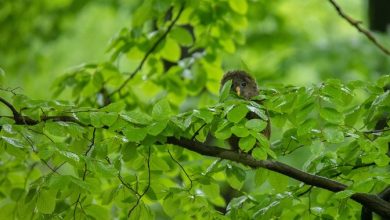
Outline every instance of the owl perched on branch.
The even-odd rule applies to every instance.
[[[235,93],[240,97],[245,98],[243,99],[250,100],[259,94],[259,90],[256,82],[253,77],[244,71],[239,70],[235,71],[230,71],[226,73],[223,77],[221,81],[221,90],[224,84],[230,80],[232,81],[232,84],[230,90]],[[235,151],[239,151],[239,139],[237,136],[233,135],[228,139],[231,149]],[[266,128],[260,132],[269,139],[271,134],[271,129],[268,111],[265,111],[268,117],[267,124]],[[247,113],[246,117],[248,120],[252,119],[256,119],[260,118],[258,115],[251,111]],[[262,101],[255,101],[259,103],[257,104],[262,104]]]

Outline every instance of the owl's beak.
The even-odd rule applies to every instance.
[[[240,95],[240,87],[238,86],[234,89],[236,89],[236,93],[237,93],[239,97]]]

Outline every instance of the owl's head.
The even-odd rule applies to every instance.
[[[256,81],[253,79],[254,78],[244,71],[238,70],[234,71],[230,71],[226,73],[223,77],[221,81],[221,89],[225,83],[230,80],[232,80],[232,82],[231,91],[232,91],[238,94],[237,95],[242,97],[248,100],[258,95],[258,87]]]

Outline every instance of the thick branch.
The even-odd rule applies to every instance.
[[[192,151],[208,156],[216,157],[233,161],[255,168],[263,168],[277,172],[303,182],[309,185],[315,186],[335,192],[343,191],[348,187],[343,184],[327,178],[310,174],[277,161],[271,160],[256,160],[251,155],[239,153],[221,148],[212,146],[209,146],[199,142],[186,139],[178,139],[170,136],[167,140],[168,143],[180,146]],[[379,198],[378,196],[364,193],[356,193],[351,196],[352,199],[369,208],[378,214],[384,217],[390,218],[390,203],[387,202]]]
[[[329,0],[329,1],[333,6],[341,17],[347,21],[347,22],[353,26],[360,32],[363,34],[376,46],[385,54],[390,56],[390,52],[387,48],[377,41],[377,39],[373,36],[371,32],[367,30],[360,26],[361,22],[356,20],[352,18],[344,12],[341,8],[336,2],[335,0]]]

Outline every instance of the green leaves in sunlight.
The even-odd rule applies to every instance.
[[[228,112],[227,117],[228,120],[234,123],[238,123],[239,122],[245,117],[249,110],[248,109],[245,104],[240,104],[236,106],[233,109]]]
[[[225,101],[229,94],[231,90],[232,82],[231,80],[230,80],[223,84],[223,85],[220,91],[219,100],[221,102]]]
[[[340,130],[340,128],[336,126],[328,126],[323,129],[323,134],[327,142],[332,143],[342,143],[344,140],[344,134],[342,130]]]
[[[327,121],[331,123],[338,124],[342,124],[344,121],[344,115],[335,109],[333,108],[328,107],[324,107],[319,110],[320,116]]]
[[[159,101],[153,106],[152,113],[152,117],[156,120],[160,120],[169,118],[171,114],[171,110],[170,105],[167,99],[163,99]]]
[[[257,131],[259,132],[264,130],[266,128],[267,124],[267,122],[263,120],[259,119],[252,119],[248,120],[245,124],[245,128],[246,126],[249,129],[253,129],[251,130]]]
[[[179,60],[181,55],[181,50],[179,44],[175,41],[169,38],[167,38],[163,47],[160,53],[163,58],[171,62],[175,62]]]
[[[19,1],[5,0],[0,11],[1,32],[0,79],[0,219],[240,219],[354,219],[360,216],[362,205],[352,200],[354,194],[381,203],[377,196],[390,185],[389,163],[390,123],[390,76],[384,76],[390,65],[390,61],[365,45],[367,41],[351,36],[352,31],[328,32],[323,30],[341,30],[335,16],[313,1],[185,0],[81,1]],[[245,69],[258,83],[258,91],[250,101],[232,92],[232,81],[228,81],[220,88],[224,72]],[[251,83],[239,82],[242,95]],[[314,24],[307,16],[307,11],[318,15]],[[53,74],[65,69],[64,74],[53,80]],[[81,61],[86,63],[67,69],[69,63],[76,64]],[[42,94],[53,98],[38,99]],[[361,8],[351,4],[349,10]],[[54,81],[51,88],[47,87],[48,81]],[[106,50],[107,55],[95,53]],[[344,79],[362,79],[348,82]],[[358,199],[364,205],[365,199]]]
[[[250,135],[239,139],[239,145],[240,149],[244,151],[245,152],[247,152],[253,148],[256,142],[256,138]]]
[[[213,206],[228,206],[230,217],[259,216],[259,212],[242,212],[235,205],[240,204],[247,210],[258,209],[265,215],[273,216],[273,210],[284,210],[291,205],[291,195],[299,194],[301,186],[283,175],[261,170],[254,171],[235,162],[205,157],[182,148],[164,144],[170,137],[197,141],[206,145],[222,147],[230,152],[230,143],[237,142],[239,149],[237,154],[247,158],[249,152],[255,160],[291,160],[292,164],[301,164],[304,170],[330,178],[341,174],[355,181],[354,188],[366,191],[373,190],[374,184],[365,184],[361,177],[380,178],[382,182],[388,182],[388,175],[380,170],[389,165],[388,148],[389,138],[387,130],[371,132],[374,122],[364,126],[365,122],[386,114],[386,94],[374,89],[375,94],[362,101],[355,100],[354,89],[339,93],[337,89],[348,88],[343,83],[324,84],[305,88],[278,88],[260,104],[254,101],[244,100],[231,94],[229,82],[221,89],[219,102],[202,108],[195,108],[178,114],[178,106],[171,102],[168,95],[151,104],[130,107],[124,100],[112,103],[101,108],[83,107],[78,108],[70,103],[34,101],[25,96],[14,97],[18,107],[24,109],[23,114],[36,120],[46,117],[47,110],[53,118],[32,125],[14,124],[12,118],[1,118],[0,155],[4,161],[11,161],[12,166],[19,166],[21,170],[32,169],[18,161],[38,164],[32,170],[36,182],[29,184],[28,188],[15,189],[12,194],[3,193],[2,197],[19,198],[25,201],[21,210],[36,210],[43,215],[62,215],[59,210],[70,207],[77,216],[83,214],[70,203],[80,196],[84,211],[95,217],[94,209],[109,219],[113,215],[108,208],[135,205],[139,195],[145,191],[145,196],[134,209],[131,218],[157,215],[151,204],[156,203],[160,204],[165,215],[185,215],[192,210],[201,210],[202,215],[218,216]],[[222,196],[227,186],[235,190],[234,198],[229,202]],[[324,205],[321,201],[330,196],[320,190],[312,195],[318,198],[317,205]],[[337,202],[349,197],[351,193],[343,191],[331,198]],[[272,125],[272,135],[270,140],[264,133],[269,119]],[[181,206],[180,211],[174,213],[168,208]],[[56,114],[66,114],[67,117],[54,118]],[[368,172],[360,168],[369,166],[372,171]],[[7,180],[16,184],[19,178]],[[366,127],[361,130],[353,124]],[[270,198],[278,202],[272,204]],[[70,116],[75,119],[66,121]],[[260,187],[261,191],[252,189]],[[341,94],[345,98],[337,98]],[[86,202],[92,200],[96,204]],[[42,104],[43,108],[36,107]]]
[[[229,0],[229,5],[236,13],[241,14],[245,14],[247,12],[248,8],[247,0]]]
[[[39,192],[36,205],[39,212],[43,213],[44,214],[50,214],[54,212],[56,201],[57,190],[49,190],[43,189]]]

